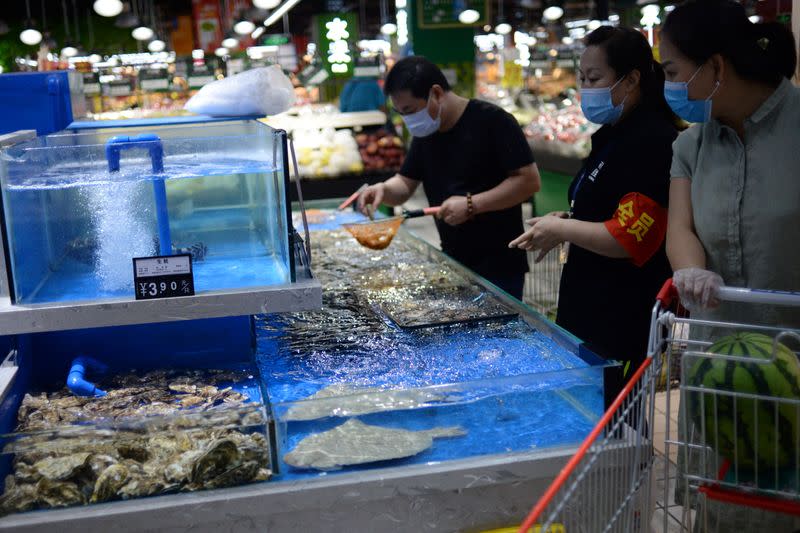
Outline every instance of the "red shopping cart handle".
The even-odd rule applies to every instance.
[[[663,308],[668,308],[672,306],[674,300],[678,298],[678,292],[676,287],[674,286],[672,278],[669,278],[663,285],[661,289],[657,295],[657,300],[661,303]]]

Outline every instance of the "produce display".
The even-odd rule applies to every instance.
[[[374,133],[363,133],[356,135],[359,151],[364,162],[364,166],[367,171],[395,171],[400,169],[404,158],[404,151],[402,139],[384,130],[380,130]]]
[[[295,131],[294,137],[300,175],[306,178],[320,178],[333,177],[350,173],[359,173],[363,171],[364,167],[356,141],[353,136],[351,130],[336,130],[332,129]]]
[[[710,393],[688,392],[688,413],[697,429],[704,432],[704,443],[709,445],[720,455],[737,463],[740,469],[758,468],[769,473],[771,469],[795,466],[798,437],[798,409],[790,402],[740,397],[734,398],[730,393],[734,392],[774,398],[800,400],[800,366],[795,352],[778,342],[774,361],[748,363],[716,357],[698,357],[687,373],[687,383],[692,386],[712,389]],[[720,339],[707,350],[712,354],[770,360],[773,356],[773,339],[760,333],[738,333]]]
[[[599,127],[587,121],[578,105],[571,105],[560,109],[554,104],[545,104],[540,107],[538,117],[529,125],[525,129],[526,136],[533,141],[535,147],[561,156],[582,159],[587,158],[591,150],[591,136]]]

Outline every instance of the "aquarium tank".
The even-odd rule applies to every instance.
[[[196,293],[277,285],[294,281],[294,258],[290,252],[291,228],[287,195],[286,134],[257,121],[243,120],[202,125],[143,126],[134,128],[85,130],[47,135],[6,148],[0,154],[0,185],[2,189],[3,231],[9,259],[12,299],[18,304],[133,298],[133,258],[186,254],[191,255]]]

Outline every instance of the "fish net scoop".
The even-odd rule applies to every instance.
[[[399,216],[381,220],[355,223],[343,224],[343,226],[361,245],[374,250],[382,250],[390,245],[398,230],[404,220],[405,217]]]

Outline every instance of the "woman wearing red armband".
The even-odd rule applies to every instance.
[[[537,262],[560,243],[569,243],[568,256],[561,279],[557,323],[581,339],[600,356],[622,362],[621,366],[607,371],[604,392],[608,406],[646,355],[651,310],[658,290],[671,273],[664,250],[672,145],[678,133],[678,120],[664,100],[664,75],[643,35],[633,29],[602,27],[588,35],[580,66],[581,106],[588,120],[604,125],[592,138],[592,152],[569,188],[570,213],[554,213],[529,220],[530,229],[508,245],[538,252]]]

